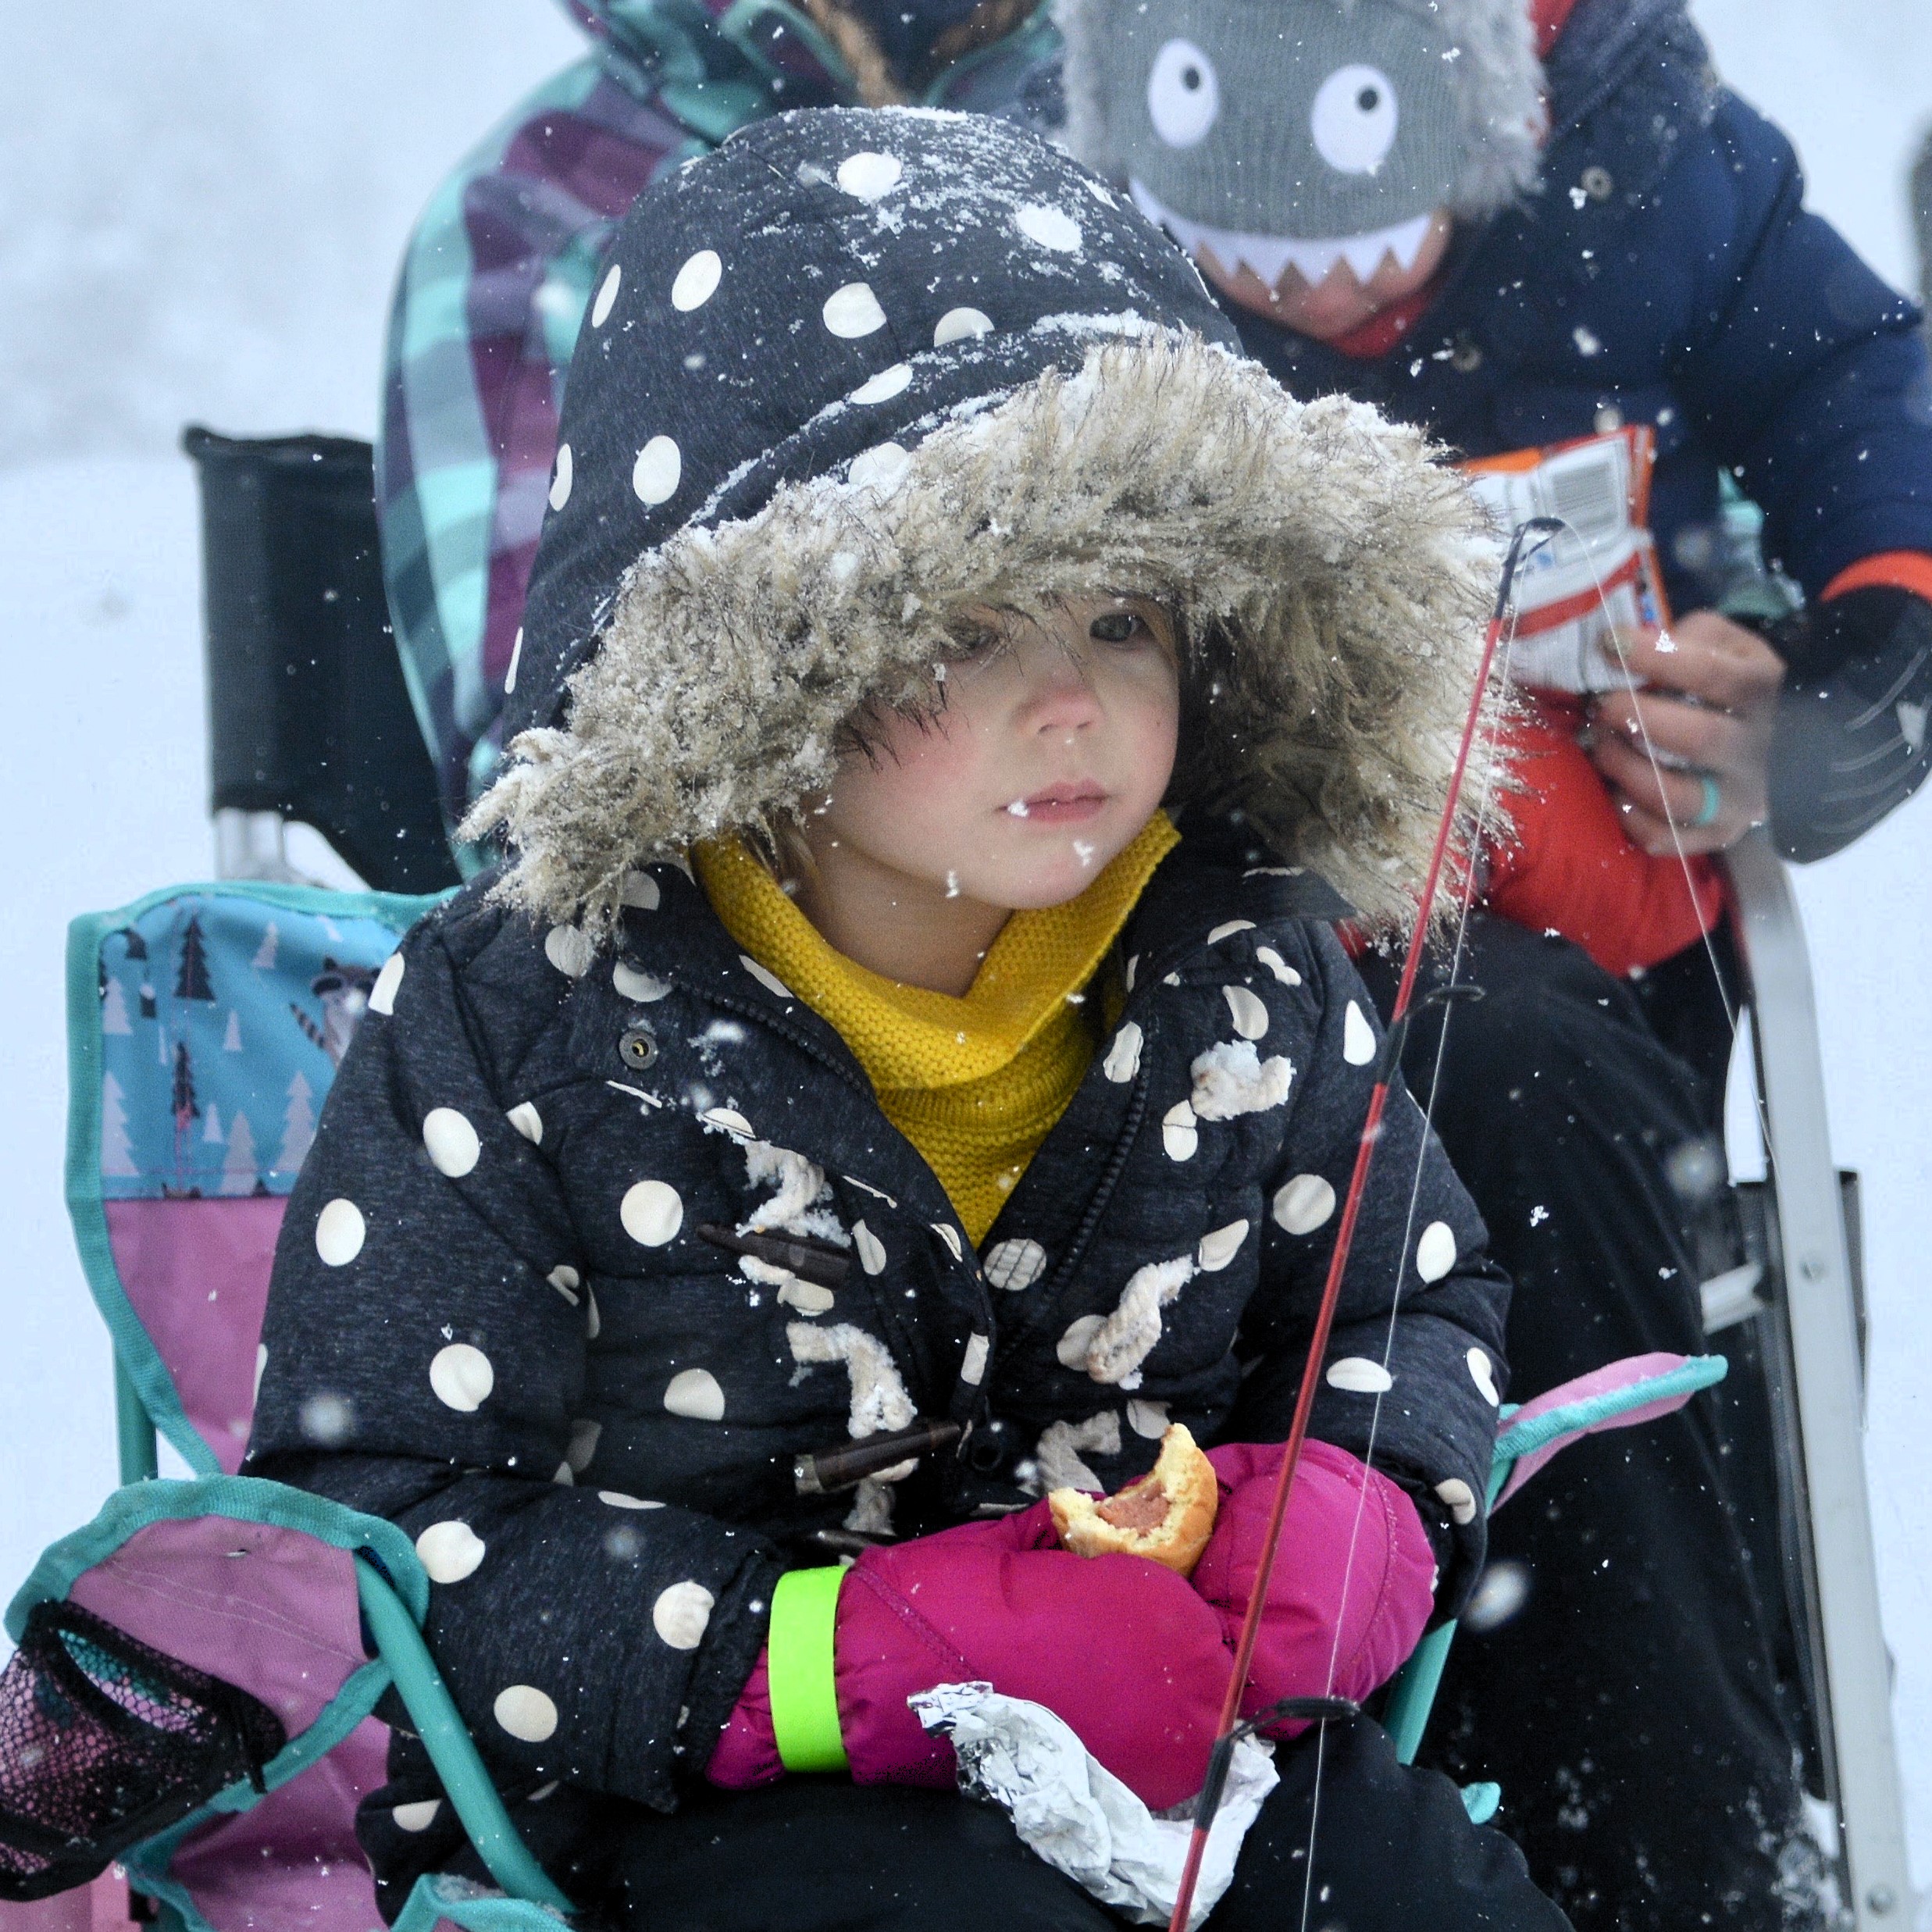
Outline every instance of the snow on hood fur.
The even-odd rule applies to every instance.
[[[1138,213],[1054,148],[1001,123],[920,111],[832,110],[764,122],[640,198],[620,231],[569,376],[558,464],[511,694],[512,761],[465,827],[472,838],[501,827],[512,850],[498,891],[545,918],[604,924],[633,867],[726,829],[764,829],[832,781],[848,722],[869,704],[939,702],[933,673],[965,608],[1105,589],[1158,597],[1177,613],[1191,663],[1182,770],[1196,773],[1187,801],[1242,810],[1284,857],[1321,871],[1371,918],[1396,914],[1418,889],[1478,655],[1495,553],[1474,499],[1417,434],[1342,397],[1299,405],[1239,351],[1189,266]]]

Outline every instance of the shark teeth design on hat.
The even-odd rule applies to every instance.
[[[1428,237],[1435,216],[1429,210],[1409,220],[1358,235],[1338,238],[1305,238],[1232,231],[1189,219],[1165,205],[1136,177],[1128,185],[1142,213],[1167,229],[1191,255],[1206,248],[1225,269],[1246,264],[1270,288],[1276,287],[1288,266],[1293,266],[1311,289],[1324,281],[1339,261],[1346,260],[1357,282],[1366,284],[1391,253],[1405,273],[1413,268]]]

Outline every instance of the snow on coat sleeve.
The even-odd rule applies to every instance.
[[[1438,1608],[1453,1611],[1473,1583],[1485,1549],[1485,1488],[1507,1376],[1502,1343],[1510,1284],[1487,1254],[1487,1229],[1399,1075],[1392,1087],[1335,1320],[1310,1434],[1347,1449],[1400,1483],[1415,1497],[1444,1560]],[[1227,1439],[1269,1441],[1286,1437],[1384,1036],[1373,1001],[1331,932],[1317,927],[1306,957],[1321,993],[1321,1025],[1299,1076],[1288,1135],[1292,1157],[1271,1184],[1259,1289],[1242,1325],[1243,1353],[1260,1358],[1246,1375]]]
[[[498,1766],[669,1808],[677,1773],[701,1770],[704,1748],[686,1755],[686,1739],[715,1740],[761,1648],[777,1561],[758,1538],[690,1511],[572,1485],[572,1422],[585,1389],[587,1306],[560,1257],[576,1249],[556,1171],[519,1127],[483,1053],[506,1047],[499,1014],[483,1024],[453,957],[444,914],[415,928],[383,976],[334,1085],[283,1221],[262,1335],[266,1356],[248,1473],[291,1481],[395,1521],[412,1537],[433,1582],[427,1639],[468,1727]]]
[[[1766,548],[1815,599],[1838,572],[1874,553],[1932,549],[1932,381],[1916,307],[1883,282],[1827,222],[1803,209],[1804,184],[1795,153],[1782,133],[1735,97],[1723,95],[1708,134],[1691,144],[1663,191],[1689,231],[1674,258],[1691,284],[1684,299],[1663,289],[1653,294],[1691,318],[1675,380],[1685,405],[1701,415],[1713,447],[1767,514]]]

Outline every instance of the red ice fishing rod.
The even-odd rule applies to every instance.
[[[1474,739],[1481,723],[1495,655],[1505,628],[1517,576],[1528,539],[1551,536],[1567,527],[1559,519],[1535,518],[1517,526],[1508,550],[1474,686],[1374,1079],[1271,1507],[1266,1532],[1203,1786],[1199,1799],[1168,1932],[1187,1932],[1202,1859],[1242,1726],[1240,1713],[1295,1474],[1300,1459],[1392,1079],[1399,1065],[1416,979]],[[1258,1718],[1257,1723],[1291,1717],[1335,1716],[1342,1708],[1335,1699],[1291,1699]]]

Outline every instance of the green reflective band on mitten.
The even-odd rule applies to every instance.
[[[850,1766],[843,1741],[835,1684],[834,1645],[836,1607],[844,1566],[790,1571],[781,1577],[774,1592],[768,1641],[768,1674],[772,1727],[781,1761],[788,1772],[844,1772]]]

